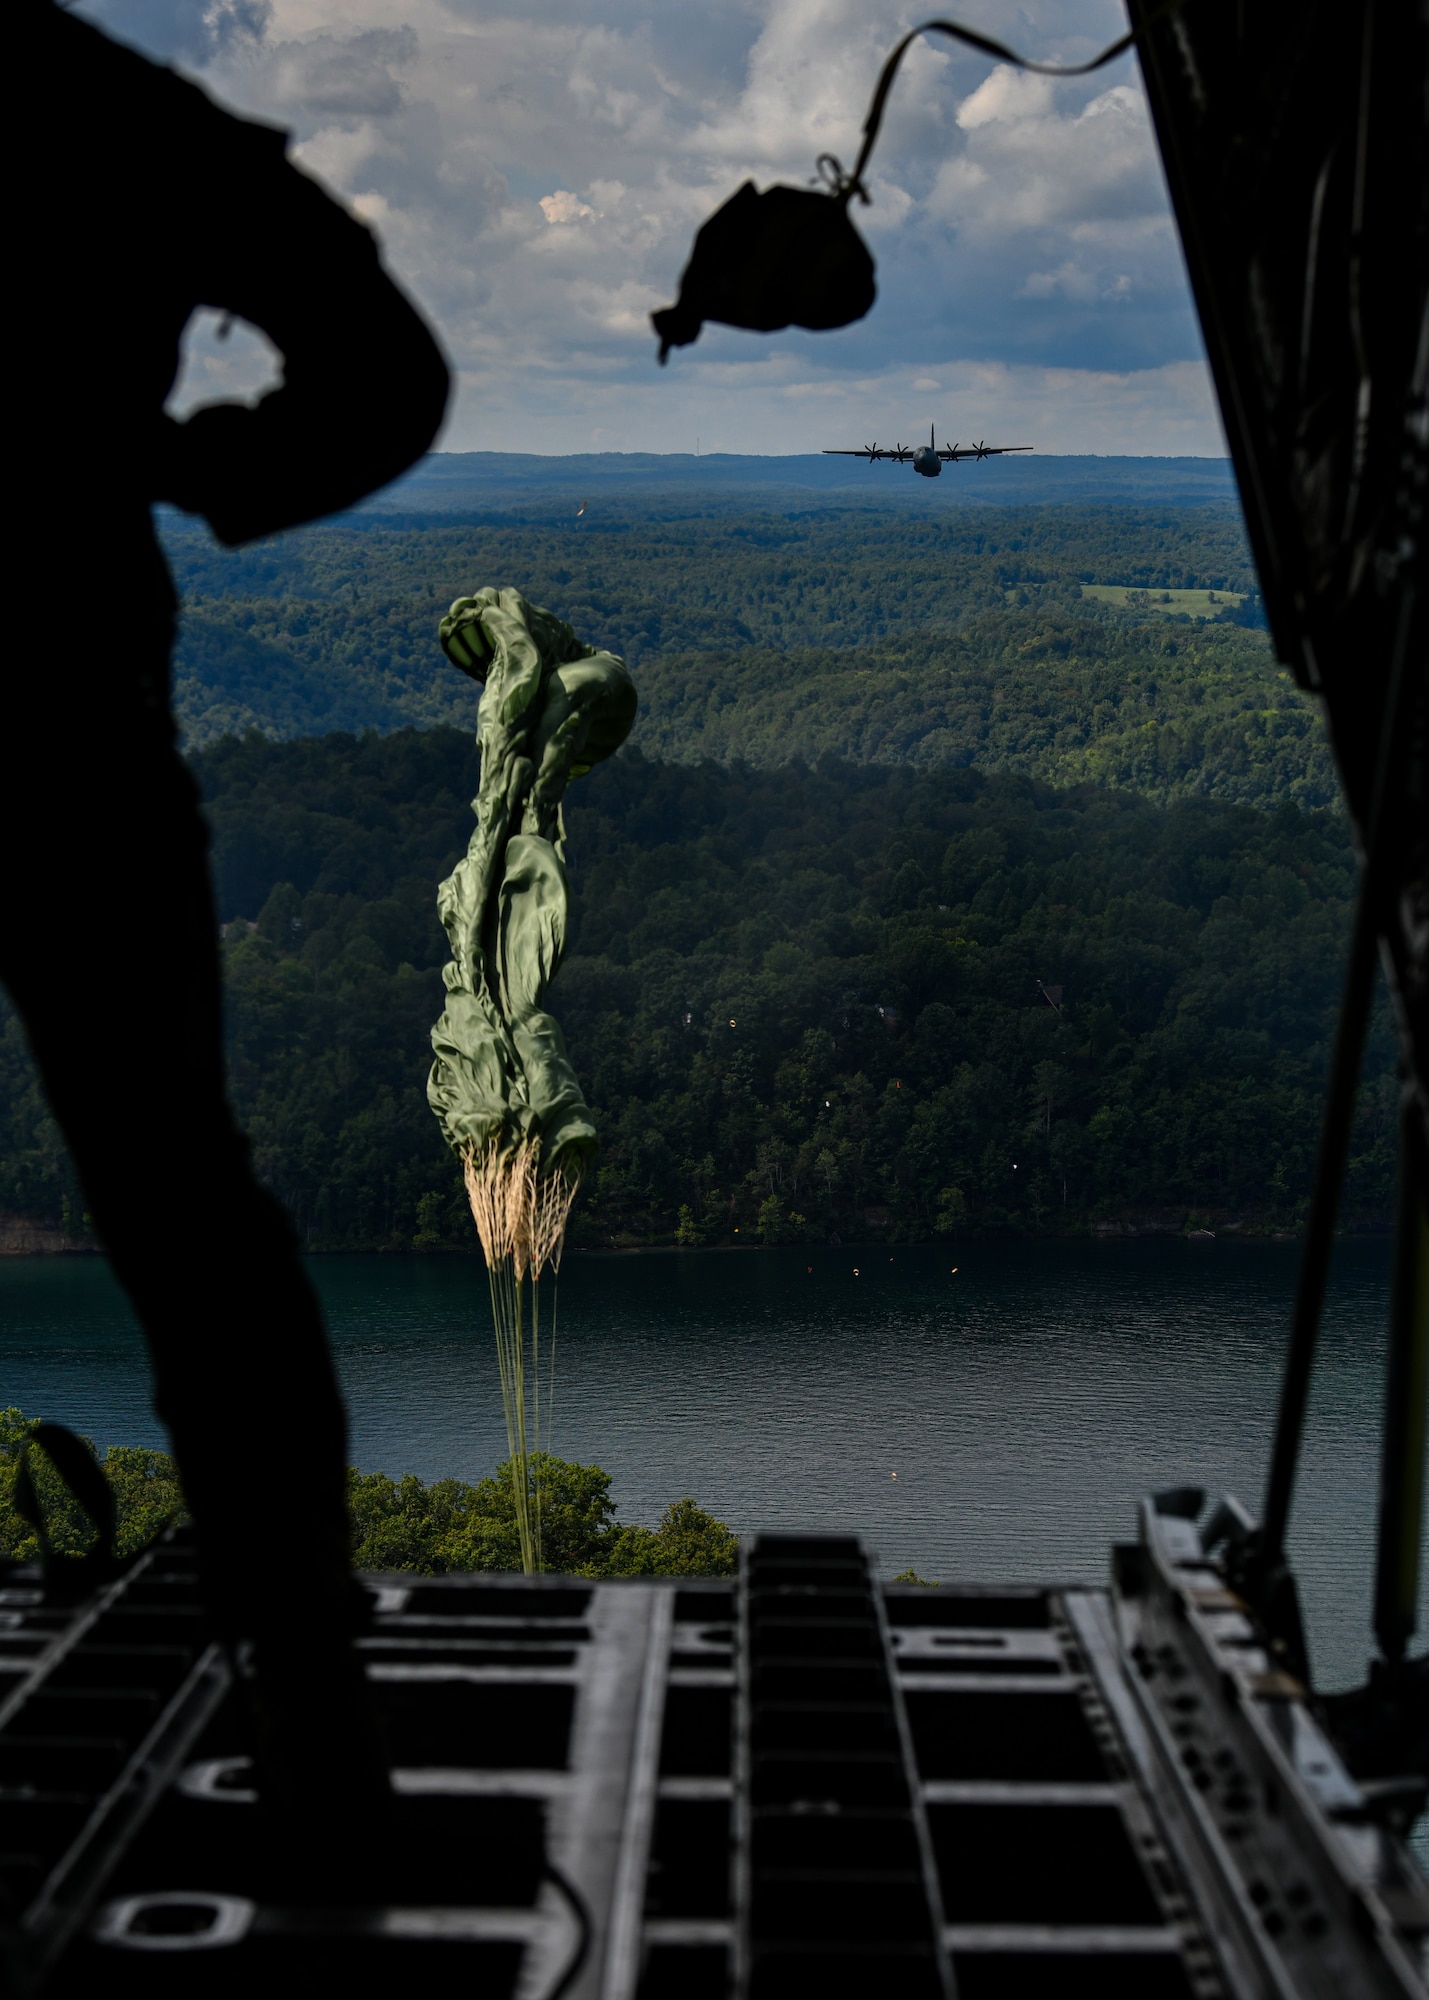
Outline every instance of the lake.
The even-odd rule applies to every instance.
[[[554,1450],[610,1470],[623,1518],[654,1522],[668,1502],[689,1493],[736,1528],[843,1529],[866,1534],[888,1575],[913,1566],[922,1576],[1102,1582],[1111,1541],[1133,1535],[1136,1497],[1155,1486],[1189,1482],[1236,1492],[1258,1510],[1298,1254],[1294,1244],[1214,1242],[1167,1241],[900,1249],[881,1247],[569,1255],[562,1274]],[[476,1257],[330,1257],[309,1266],[326,1305],[351,1416],[353,1460],[365,1469],[478,1479],[506,1452],[484,1272]],[[1388,1245],[1354,1240],[1340,1245],[1292,1541],[1320,1685],[1345,1685],[1362,1676],[1369,1645],[1370,1573],[1388,1273]],[[104,1262],[95,1258],[0,1258],[1,1401],[73,1425],[99,1443],[160,1443],[140,1337]]]

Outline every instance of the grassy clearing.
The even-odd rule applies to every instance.
[[[1130,585],[1081,584],[1081,597],[1124,609],[1183,614],[1196,619],[1208,620],[1216,618],[1229,608],[1238,608],[1244,601],[1244,593],[1187,588],[1145,589]]]

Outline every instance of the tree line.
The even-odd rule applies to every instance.
[[[347,1490],[355,1568],[370,1571],[403,1571],[425,1574],[522,1570],[511,1461],[503,1461],[493,1475],[474,1484],[451,1478],[432,1481],[349,1469]],[[620,1522],[604,1469],[537,1453],[529,1463],[541,1501],[545,1569],[590,1577],[734,1573],[738,1540],[729,1528],[687,1497],[670,1505],[655,1528]],[[186,1505],[175,1462],[168,1453],[143,1447],[111,1446],[101,1459],[91,1439],[83,1441],[100,1462],[114,1498],[117,1522],[115,1555],[130,1557],[185,1514]],[[23,1447],[36,1422],[14,1406],[0,1410],[0,1564],[38,1562],[42,1548],[33,1520],[15,1506],[15,1484]],[[94,1526],[59,1477],[44,1450],[30,1451],[30,1476],[51,1549],[63,1557],[85,1554],[94,1542]]]

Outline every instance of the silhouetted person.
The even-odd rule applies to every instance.
[[[176,600],[151,526],[150,504],[164,499],[205,516],[222,542],[235,545],[352,503],[410,465],[431,442],[445,410],[449,374],[429,331],[381,267],[373,237],[285,158],[285,135],[222,112],[199,90],[43,0],[11,0],[6,39],[31,149],[12,170],[8,243],[11,574],[3,689],[0,971],[24,1019],[54,1114],[70,1147],[96,1228],[150,1342],[157,1395],[196,1521],[206,1598],[221,1631],[257,1640],[271,1792],[360,1791],[373,1760],[345,1738],[360,1704],[344,1638],[353,1621],[344,1488],[345,1424],[319,1310],[282,1209],[257,1183],[225,1097],[215,916],[195,785],[176,751],[167,687]],[[164,416],[185,323],[199,305],[236,313],[264,330],[283,355],[283,383],[256,406],[211,406],[179,424]]]

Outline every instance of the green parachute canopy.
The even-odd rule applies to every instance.
[[[571,1192],[597,1138],[558,1025],[543,1004],[564,952],[569,917],[561,802],[568,782],[614,752],[628,735],[638,705],[633,682],[619,657],[579,642],[571,627],[509,589],[485,588],[454,603],[439,632],[447,658],[486,686],[479,710],[480,790],[473,806],[477,821],[466,856],[439,890],[438,905],[453,957],[443,973],[448,1002],[431,1035],[435,1055],[427,1095],[451,1147],[463,1164],[489,1262],[503,1250],[511,1175],[540,1184],[557,1175]],[[499,1182],[482,1199],[501,1210],[484,1229],[473,1179]]]
[[[638,702],[623,661],[578,641],[571,628],[514,591],[486,588],[454,603],[439,632],[448,659],[486,686],[477,720],[482,772],[468,854],[439,889],[438,906],[453,956],[443,972],[448,1002],[434,1030],[428,1097],[462,1169],[487,1265],[523,1568],[530,1573],[542,1567],[542,1375],[547,1376],[544,1429],[550,1426],[556,1315],[553,1288],[542,1347],[541,1270],[557,1272],[572,1199],[597,1135],[556,1023],[543,1004],[564,952],[569,918],[561,800],[568,782],[617,749],[629,732]]]

